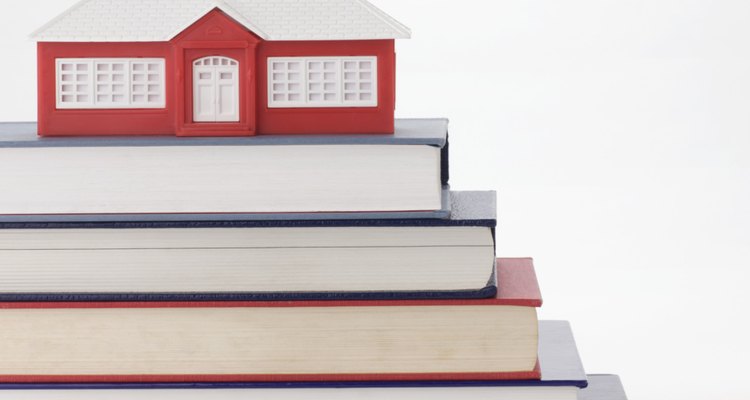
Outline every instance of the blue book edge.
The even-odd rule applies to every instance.
[[[449,120],[445,118],[417,118],[413,119],[396,119],[394,125],[394,134],[348,134],[314,135],[263,135],[243,137],[177,137],[173,135],[139,136],[81,136],[59,137],[38,137],[37,122],[0,122],[0,148],[59,148],[82,147],[131,147],[200,146],[274,146],[297,145],[424,145],[442,148],[447,145]]]
[[[169,224],[173,227],[250,227],[316,226],[345,226],[350,225],[355,226],[365,221],[414,220],[450,220],[452,215],[452,205],[450,188],[445,185],[442,195],[442,206],[440,210],[428,211],[324,213],[277,213],[233,214],[71,214],[49,215],[0,215],[0,229],[25,229],[59,227],[90,224],[90,226],[108,224],[113,227],[146,227],[150,224],[155,227],[164,227]]]
[[[217,215],[144,215],[100,216],[91,215],[75,216],[0,216],[0,229],[150,229],[199,228],[271,228],[330,227],[363,227],[436,226],[481,226],[495,228],[497,223],[497,194],[491,191],[477,192],[451,191],[446,187],[443,192],[443,209],[437,212],[441,217],[436,219],[436,212],[355,213],[349,214],[287,214],[273,215],[269,214]]]

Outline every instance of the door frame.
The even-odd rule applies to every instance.
[[[177,46],[176,63],[178,69],[175,75],[177,92],[176,96],[177,100],[176,132],[178,136],[251,136],[256,134],[257,121],[256,102],[256,43],[251,43],[244,41],[218,41],[214,42],[182,42]],[[193,122],[193,65],[194,61],[210,56],[217,56],[230,58],[239,62],[239,122]]]

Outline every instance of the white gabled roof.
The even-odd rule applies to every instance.
[[[215,8],[219,8],[264,40],[351,40],[396,39],[411,37],[409,29],[365,0],[83,0],[32,34],[32,39],[41,42],[148,42],[170,40]]]

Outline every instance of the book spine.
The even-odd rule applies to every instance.
[[[303,292],[253,293],[16,293],[8,294],[0,293],[0,303],[45,303],[49,302],[64,303],[84,303],[113,302],[126,303],[159,302],[165,303],[178,302],[204,303],[209,302],[263,302],[296,301],[388,301],[415,300],[442,300],[457,299],[466,300],[494,298],[497,294],[497,288],[494,279],[488,283],[487,287],[477,290],[453,291],[441,291],[391,292],[349,292],[307,293]]]
[[[445,187],[449,186],[450,182],[450,146],[449,135],[447,135],[445,144],[441,151],[441,169],[442,185]]]

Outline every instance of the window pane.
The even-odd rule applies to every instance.
[[[57,104],[59,108],[72,108],[91,107],[92,88],[90,84],[92,79],[89,66],[91,62],[86,60],[58,60],[57,67]]]
[[[115,91],[115,87],[120,87],[127,80],[125,69],[126,71],[127,63],[120,61],[98,60],[94,62],[95,67],[97,84],[95,90],[95,98],[97,107],[102,108],[116,108],[128,105],[127,99],[122,96],[114,96]]]
[[[132,67],[130,89],[131,104],[138,107],[149,108],[159,107],[163,105],[165,92],[164,83],[164,63],[151,60],[147,61],[134,61],[130,63]]]
[[[339,96],[340,76],[340,60],[311,59],[307,62],[308,70],[308,91],[307,98],[309,106],[315,103],[340,103]]]
[[[292,59],[274,61],[270,63],[269,80],[269,89],[270,87],[269,102],[271,103],[291,105],[297,106],[304,103],[304,86],[305,78],[302,73],[304,62],[302,59]]]
[[[344,88],[344,103],[348,105],[351,104],[372,104],[376,103],[377,95],[376,90],[376,60],[372,58],[364,58],[357,60],[353,59],[345,63]]]

